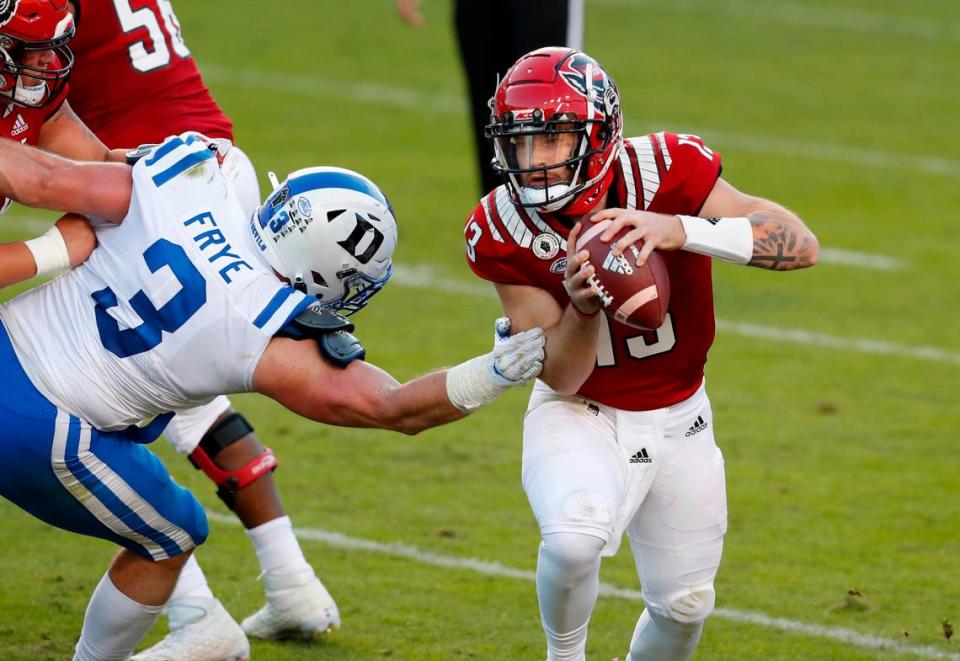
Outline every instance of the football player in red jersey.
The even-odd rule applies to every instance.
[[[496,89],[488,131],[505,184],[486,195],[465,224],[467,262],[477,275],[492,282],[516,329],[540,326],[548,330],[547,358],[524,419],[522,483],[542,534],[537,571],[537,590],[550,661],[584,659],[588,623],[597,598],[601,556],[614,554],[625,531],[633,553],[646,605],[631,640],[628,661],[672,661],[690,658],[714,604],[714,584],[727,523],[723,457],[714,440],[712,415],[702,372],[715,330],[711,276],[712,258],[779,271],[815,265],[819,249],[815,236],[796,215],[772,201],[745,194],[721,178],[720,156],[695,136],[664,132],[623,140],[619,92],[595,59],[564,47],[533,51],[516,62]],[[602,237],[607,241],[625,226],[631,231],[613,250],[619,255],[634,242],[643,241],[638,264],[656,247],[664,256],[671,282],[671,305],[665,321],[657,331],[641,332],[607,318],[590,278],[599,267],[573,248],[583,227],[604,219],[614,220]]]
[[[74,33],[74,23],[63,1],[58,5],[47,0],[22,0],[18,3],[5,3],[0,11],[0,137],[49,148],[74,133],[70,128],[62,132],[56,129],[71,123],[63,120],[74,116],[65,100],[66,83],[73,63],[73,56],[67,44]],[[7,243],[0,246],[0,287],[77,264],[85,260],[95,245],[95,235],[84,218],[68,214],[44,235],[33,240]],[[99,160],[107,159],[110,155],[102,144],[98,143],[77,156]],[[0,215],[9,208],[11,201],[0,196]]]

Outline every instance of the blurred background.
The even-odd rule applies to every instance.
[[[797,212],[820,238],[824,255],[816,269],[787,275],[718,264],[714,270],[719,330],[707,369],[719,443],[726,457],[731,526],[717,584],[718,610],[706,628],[697,659],[960,659],[951,627],[960,619],[960,409],[955,402],[960,370],[960,269],[957,258],[960,197],[960,5],[950,0],[585,0],[585,49],[605,66],[621,90],[628,137],[658,130],[695,133],[724,157],[724,177],[742,190],[779,201]],[[355,320],[371,360],[404,380],[487,349],[499,307],[490,285],[473,277],[463,260],[462,227],[480,197],[466,97],[449,0],[423,0],[424,27],[403,24],[390,0],[254,2],[250,0],[174,1],[186,41],[217,100],[234,121],[238,142],[252,158],[266,191],[266,173],[325,163],[356,169],[376,181],[392,198],[401,231],[392,283]],[[544,649],[532,579],[539,534],[520,487],[520,424],[527,393],[512,393],[493,407],[459,424],[411,438],[379,432],[334,429],[300,420],[260,397],[237,398],[281,463],[276,477],[309,559],[339,603],[344,629],[313,643],[253,643],[255,659],[540,659]],[[0,501],[0,563],[7,569],[0,597],[0,659],[60,659],[71,653],[88,596],[113,552],[107,544],[55,531]],[[211,512],[212,537],[197,553],[215,591],[238,619],[261,606],[255,557],[206,479],[160,441],[154,446],[179,481],[192,487]],[[608,590],[593,616],[588,652],[592,659],[624,656],[641,605],[635,593]],[[51,216],[19,207],[0,220],[0,239],[27,238],[47,228]],[[604,565],[602,579],[614,588],[640,590],[627,548]]]

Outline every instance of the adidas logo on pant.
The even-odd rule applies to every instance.
[[[642,449],[630,457],[629,463],[652,463],[652,459],[650,458],[646,449],[642,447]]]
[[[689,437],[707,428],[708,424],[703,420],[702,416],[698,416],[697,420],[694,423],[685,434],[686,437]]]

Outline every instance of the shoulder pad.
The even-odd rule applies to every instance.
[[[322,336],[318,343],[324,357],[338,367],[345,368],[355,360],[364,360],[366,351],[357,338],[347,331],[337,331]]]
[[[286,337],[297,340],[312,339],[316,341],[324,357],[338,367],[345,368],[351,361],[365,358],[365,350],[357,338],[351,334],[355,327],[347,318],[315,304],[310,306],[289,322],[275,336]]]
[[[355,326],[345,317],[322,307],[318,304],[313,304],[296,316],[277,332],[278,336],[298,339],[318,338],[322,335],[339,331],[352,332]]]

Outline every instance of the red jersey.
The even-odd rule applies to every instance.
[[[669,406],[690,397],[702,383],[703,369],[715,332],[710,258],[685,251],[664,251],[663,255],[670,276],[671,304],[664,324],[656,331],[639,331],[602,315],[596,367],[579,391],[583,397],[624,410],[650,410]],[[527,285],[546,290],[564,309],[570,301],[562,284],[569,229],[556,218],[519,207],[512,202],[504,185],[485,196],[466,224],[467,260],[476,275],[496,283]],[[697,215],[721,173],[720,156],[706,147],[698,137],[682,134],[658,133],[626,140],[620,156],[612,166],[615,170],[608,207],[646,210],[659,213]]]
[[[74,39],[69,44],[77,59],[70,82],[69,102],[80,118],[110,147],[131,147],[146,143],[160,142],[166,137],[189,130],[198,131],[209,137],[233,139],[231,122],[217,104],[204,84],[196,64],[182,38],[180,26],[168,0],[79,0],[79,18]]]
[[[13,140],[33,146],[38,145],[40,133],[46,121],[58,111],[64,102],[66,89],[58,97],[41,108],[32,108],[22,107],[9,102],[0,116],[0,138]],[[10,200],[0,196],[0,213],[4,213],[10,204]]]

